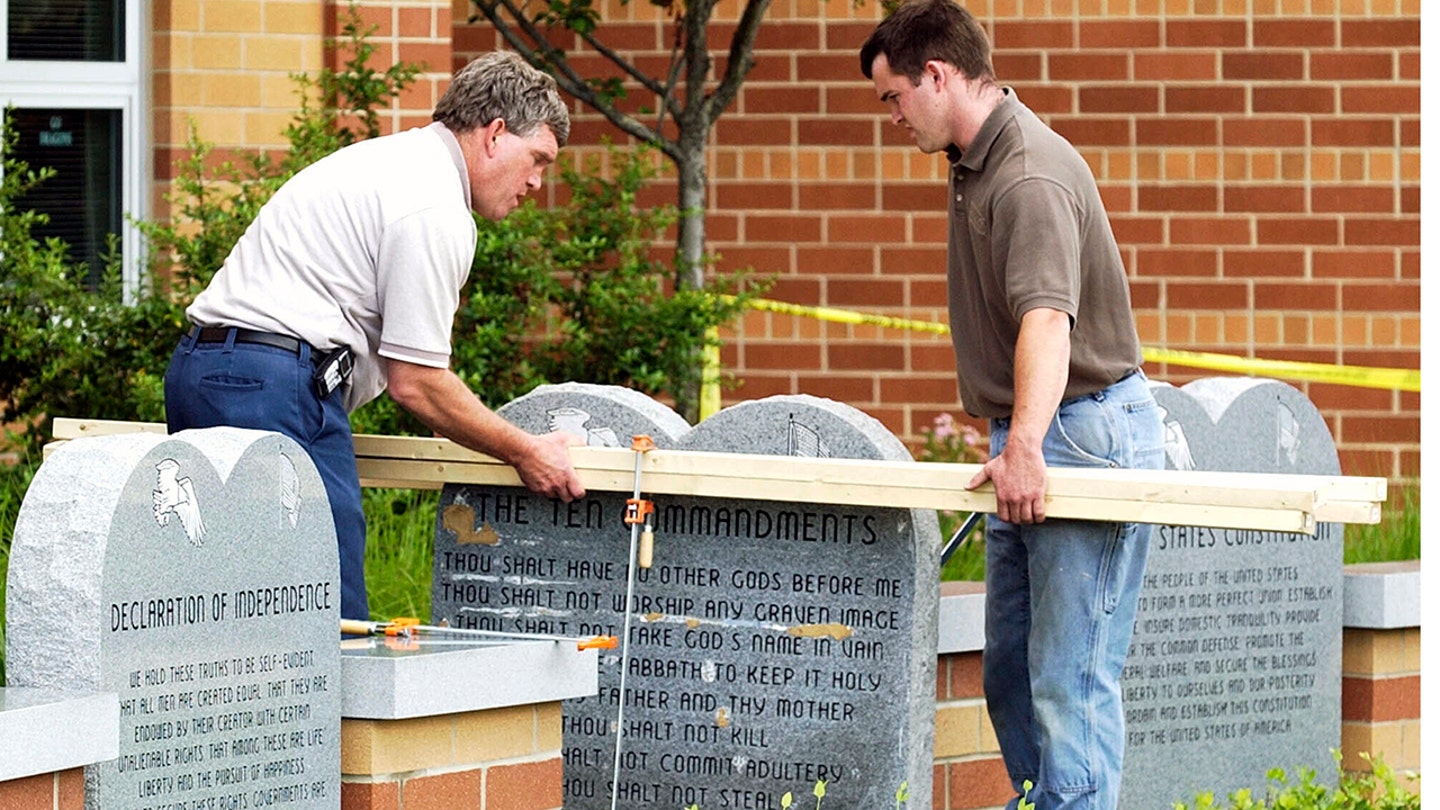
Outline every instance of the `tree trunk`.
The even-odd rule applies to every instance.
[[[678,200],[679,214],[675,262],[675,280],[678,289],[698,290],[703,288],[706,265],[705,225],[707,184],[703,135],[709,130],[704,127],[695,127],[702,137],[681,137],[681,155],[677,162],[679,177]],[[701,383],[699,377],[688,383],[677,394],[676,410],[692,425],[698,420]],[[696,353],[693,364],[698,368],[703,366],[703,353]],[[683,132],[692,132],[688,126]]]

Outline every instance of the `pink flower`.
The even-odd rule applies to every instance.
[[[934,418],[934,425],[932,429],[932,435],[937,439],[941,440],[950,438],[956,434],[953,417],[948,413],[942,413]]]

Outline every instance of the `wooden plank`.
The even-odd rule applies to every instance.
[[[1059,518],[1103,519],[1234,528],[1313,532],[1316,522],[1377,523],[1387,481],[1381,478],[1190,471],[1050,468],[1047,489],[1047,514]],[[842,459],[821,459],[691,451],[655,450],[641,458],[644,490],[651,495],[679,495],[995,512],[993,489],[989,484],[973,492],[963,489],[981,465]],[[520,486],[519,477],[509,465],[441,438],[360,435],[355,436],[357,463],[363,485],[434,489],[446,483]],[[636,458],[632,449],[571,447],[572,460],[586,488],[595,491],[632,491]],[[138,431],[164,432],[163,424],[57,418],[54,433],[58,439]]]
[[[708,476],[668,471],[643,474],[643,488],[647,496],[680,495],[715,498],[756,499],[803,503],[837,503],[905,508],[926,508],[994,513],[996,505],[992,487],[978,490],[909,488],[890,484],[868,484],[792,481],[771,477],[759,481],[730,476]],[[1222,503],[1130,500],[1046,494],[1047,513],[1054,518],[1096,519],[1313,533],[1316,523],[1311,512],[1297,508],[1233,505]],[[428,480],[452,483],[518,487],[521,481],[511,468],[495,461],[471,463],[455,461],[436,462],[423,460],[364,458],[361,474],[389,480]],[[588,490],[628,492],[633,489],[633,471],[597,470],[577,464],[577,471]]]

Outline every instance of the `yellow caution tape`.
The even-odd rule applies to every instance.
[[[1142,350],[1145,361],[1266,377],[1415,392],[1420,391],[1420,374],[1418,370],[1356,366],[1346,366],[1296,361],[1278,361],[1211,353],[1149,348]],[[914,320],[826,307],[812,307],[765,299],[753,299],[746,304],[753,309],[851,324],[867,324],[888,328],[949,334],[948,324]],[[718,411],[718,385],[712,382],[705,384],[711,407]],[[718,356],[711,361],[718,367]]]
[[[1143,351],[1144,358],[1148,361],[1252,375],[1372,388],[1419,392],[1420,388],[1420,372],[1416,370],[1357,366],[1343,366],[1310,362],[1269,360],[1210,353],[1160,349],[1145,347]]]

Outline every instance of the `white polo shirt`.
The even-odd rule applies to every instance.
[[[357,356],[345,406],[352,411],[377,396],[386,387],[386,357],[437,368],[448,368],[452,327],[460,290],[472,267],[477,235],[466,168],[456,138],[443,124],[435,124],[357,143],[315,162],[287,181],[263,207],[208,286],[187,309],[188,320],[200,326],[232,326],[296,336],[322,351],[348,345]]]

